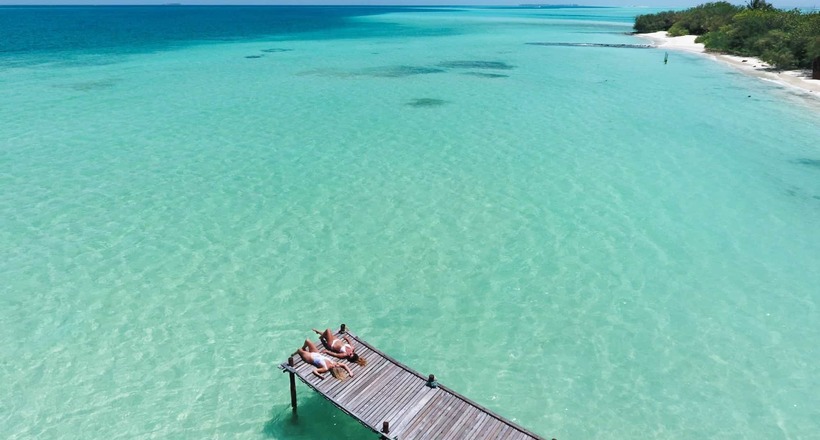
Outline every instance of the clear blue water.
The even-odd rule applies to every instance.
[[[385,352],[547,438],[814,438],[820,418],[817,341],[820,337],[820,115],[817,100],[736,72],[701,56],[672,53],[666,66],[659,50],[538,46],[530,42],[644,43],[628,34],[637,9],[188,8],[0,8],[1,40],[0,63],[0,324],[0,431],[8,438],[138,438],[359,439],[373,435],[302,385],[298,421],[290,416],[287,377],[276,368],[315,328],[345,323]],[[83,19],[100,25],[91,34],[76,27]]]
[[[286,7],[244,6],[236,7],[214,6],[61,6],[19,6],[2,8],[0,34],[2,51],[10,53],[100,51],[128,51],[137,48],[161,48],[177,44],[182,45],[204,41],[241,40],[256,36],[292,36],[309,32],[332,31],[355,27],[347,19],[359,16],[387,13],[395,9],[358,7]]]

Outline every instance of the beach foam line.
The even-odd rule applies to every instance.
[[[703,44],[695,42],[696,36],[692,35],[669,37],[665,31],[643,34],[635,34],[636,36],[650,40],[657,48],[700,54],[725,63],[744,73],[802,91],[809,95],[820,99],[820,80],[812,80],[810,71],[795,70],[785,71],[777,71],[770,65],[755,57],[745,57],[708,52]]]

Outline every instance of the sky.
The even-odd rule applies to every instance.
[[[305,1],[293,0],[144,0],[0,0],[0,5],[63,5],[70,4],[117,5],[178,3],[185,4],[233,4],[237,5],[242,4],[251,5],[266,4],[273,5],[289,4],[306,5],[310,4],[333,5],[349,5],[353,4],[372,5],[473,5],[477,6],[492,5],[547,4],[569,4],[607,6],[643,6],[657,8],[666,8],[691,7],[714,0],[554,0],[550,1],[528,0],[309,0]],[[768,0],[777,8],[809,7],[820,6],[820,0]],[[727,0],[732,3],[741,5],[747,3],[742,0]]]

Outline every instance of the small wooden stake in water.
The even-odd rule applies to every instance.
[[[668,52],[665,52],[664,63],[665,64],[667,64],[668,60]]]

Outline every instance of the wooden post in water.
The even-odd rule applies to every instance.
[[[290,388],[292,411],[296,413],[297,407],[296,392],[295,375],[292,371],[289,371],[290,381]],[[288,358],[288,366],[293,367],[294,365],[293,357],[292,356]]]

